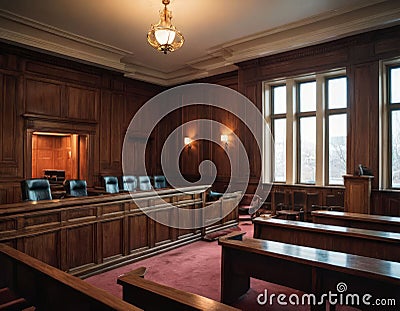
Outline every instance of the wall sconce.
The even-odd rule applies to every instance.
[[[228,145],[228,135],[224,134],[222,135],[221,136],[221,142],[225,143],[225,147],[229,146]]]
[[[192,139],[188,137],[184,137],[184,144],[190,149],[191,147]]]

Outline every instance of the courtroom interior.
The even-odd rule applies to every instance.
[[[13,0],[0,3],[0,310],[263,310],[377,310],[377,303],[389,310],[399,310],[400,301],[400,41],[400,2],[396,0],[232,0],[159,0],[87,1]],[[332,292],[350,298],[335,302],[324,295]],[[162,45],[158,28],[168,36]]]

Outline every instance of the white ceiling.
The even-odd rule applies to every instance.
[[[171,85],[236,69],[234,63],[326,41],[369,30],[386,27],[400,23],[400,0],[198,0],[172,0],[168,7],[173,13],[172,23],[181,31],[185,38],[185,43],[180,50],[166,55],[153,49],[146,41],[146,35],[151,24],[158,23],[159,12],[163,7],[161,0],[0,0],[0,39],[9,41],[73,58],[123,72],[128,77],[163,85]]]

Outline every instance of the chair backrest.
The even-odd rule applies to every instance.
[[[51,200],[52,200],[52,198],[49,181],[46,179],[27,179],[29,180],[25,180],[21,181],[22,200],[27,201]]]
[[[139,185],[139,189],[143,191],[150,190],[152,189],[151,184],[149,176],[139,176],[138,179]]]
[[[166,179],[164,175],[155,175],[153,178],[154,183],[154,187],[155,189],[162,188],[166,188],[167,186],[167,184]]]
[[[287,208],[286,203],[286,196],[285,192],[281,191],[275,191],[273,192],[274,206],[275,204],[274,209],[277,210],[285,209]]]
[[[64,187],[66,191],[66,194],[70,196],[74,196],[78,197],[83,196],[87,196],[87,184],[86,180],[80,180],[74,179],[76,180],[66,180],[64,184]]]
[[[105,190],[108,193],[117,193],[119,192],[118,179],[117,177],[113,176],[105,176],[103,177]]]
[[[122,190],[127,191],[133,192],[136,191],[137,185],[137,177],[133,176],[122,176],[121,181],[122,179]]]

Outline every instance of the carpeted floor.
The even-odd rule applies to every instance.
[[[122,289],[116,282],[118,276],[142,266],[147,268],[146,278],[175,288],[194,293],[219,301],[220,296],[221,251],[217,241],[210,242],[206,241],[198,241],[141,261],[131,264],[100,274],[84,279],[89,283],[105,290],[119,297],[122,297]],[[266,289],[268,290],[268,295],[275,294],[301,294],[301,292],[296,290],[254,279],[251,279],[251,289],[234,306],[244,310],[281,310],[294,311],[309,310],[309,306],[295,306],[268,305],[260,306],[257,302],[257,296]],[[246,232],[247,237],[253,237],[253,225],[248,221],[240,223],[241,230]],[[337,310],[357,310],[348,307],[344,308],[337,307]]]

